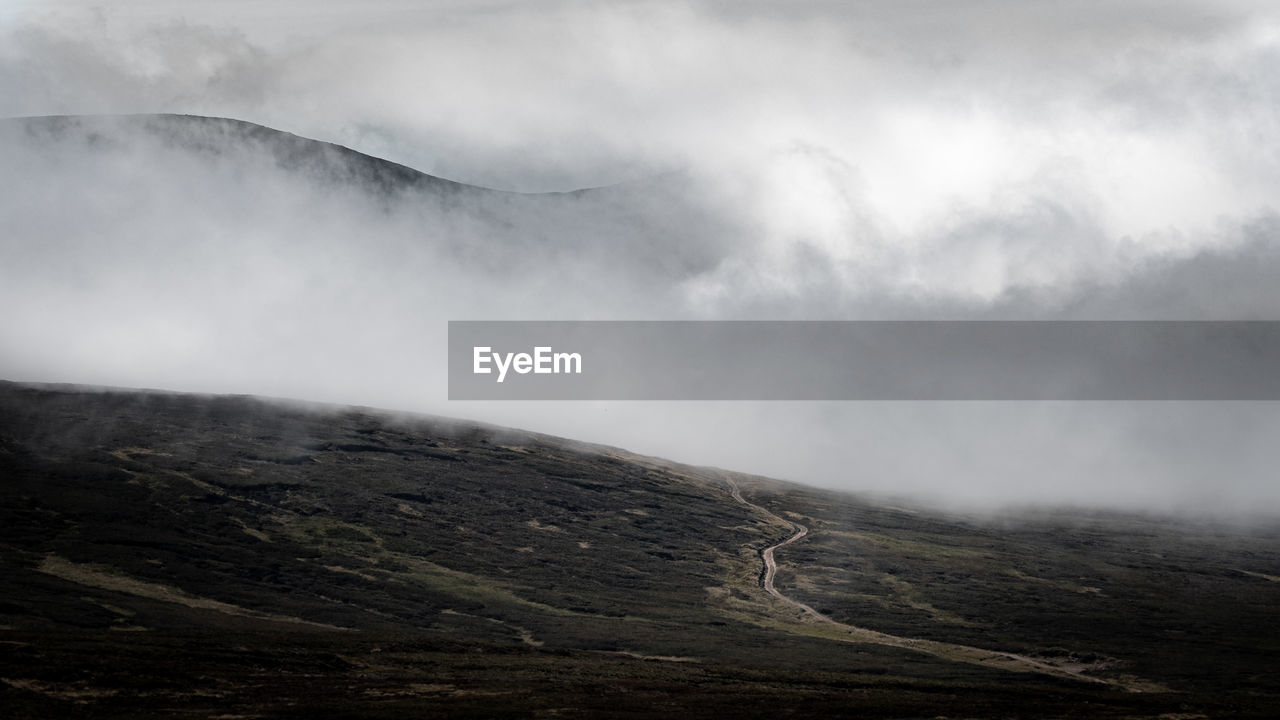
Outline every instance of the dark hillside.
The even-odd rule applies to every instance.
[[[170,714],[385,716],[529,714],[663,716],[684,712],[740,716],[972,716],[1153,717],[1178,712],[1268,717],[1276,705],[1277,543],[1274,534],[1219,531],[1187,535],[1185,529],[1121,518],[1044,518],[1001,529],[757,478],[680,465],[544,436],[440,419],[255,399],[3,384],[0,390],[0,700],[10,717]],[[810,534],[778,550],[777,589],[825,614],[817,620],[762,589],[760,551],[791,536],[799,522]],[[1164,549],[1162,558],[1134,550],[1137,539]]]

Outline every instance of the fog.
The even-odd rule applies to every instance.
[[[0,5],[0,117],[177,113],[235,118],[332,143],[489,191],[383,187],[353,158],[227,124],[100,116],[64,124],[0,122],[0,379],[253,394],[375,406],[483,420],[822,486],[902,494],[968,508],[1058,503],[1223,515],[1280,512],[1280,409],[1271,403],[470,403],[446,401],[445,322],[463,319],[1280,319],[1280,218],[1272,201],[1280,179],[1280,13],[1263,3],[972,3],[961,9],[930,3],[622,5],[425,3],[138,3],[118,8],[69,1]]]

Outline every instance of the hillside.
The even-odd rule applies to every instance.
[[[406,192],[497,194],[501,193],[436,177],[390,161],[365,155],[340,145],[310,139],[237,119],[175,114],[141,114],[108,116],[46,116],[2,120],[7,131],[20,133],[24,142],[36,147],[80,143],[98,152],[124,151],[146,140],[166,148],[215,158],[233,153],[247,153],[271,159],[281,169],[332,185],[357,187],[386,196]]]
[[[225,251],[230,243],[244,243],[251,253],[287,252],[292,262],[314,263],[333,235],[342,239],[342,252],[352,252],[349,238],[356,237],[384,263],[430,257],[433,263],[458,262],[467,274],[529,272],[534,268],[580,265],[598,270],[628,258],[628,273],[640,282],[693,275],[716,266],[725,242],[723,221],[690,199],[687,179],[676,173],[611,186],[560,192],[510,192],[458,182],[345,147],[236,119],[194,115],[142,114],[0,118],[0,144],[23,186],[3,210],[17,229],[9,239],[21,245],[48,244],[49,223],[57,227],[58,241],[110,268],[119,257],[133,259],[159,252],[171,268],[194,255],[205,241]],[[157,248],[135,237],[140,228],[181,241]],[[201,257],[205,268],[244,260],[236,255]],[[56,286],[62,282],[47,264],[29,269]],[[59,224],[63,213],[80,219],[77,223]],[[93,257],[94,248],[110,248],[110,255]],[[56,213],[44,205],[52,198],[59,199]],[[255,243],[231,235],[261,237]],[[382,274],[397,267],[392,264],[378,267]]]
[[[955,517],[528,433],[429,417],[236,397],[5,384],[0,385],[0,534],[4,579],[0,597],[0,701],[9,717],[163,714],[265,716],[389,716],[522,714],[664,716],[686,712],[754,717],[797,716],[1270,717],[1280,705],[1280,538],[1275,527],[1242,529],[1100,513],[1040,514],[997,521]],[[766,572],[762,557],[776,557],[776,575]]]

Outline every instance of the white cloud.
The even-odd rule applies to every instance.
[[[447,318],[1276,317],[1273,190],[1280,184],[1280,14],[1268,3],[872,3],[506,4],[418,3],[141,3],[102,7],[66,1],[9,5],[0,10],[0,114],[179,112],[242,118],[367,151],[445,177],[496,187],[557,190],[629,180],[636,184],[550,209],[512,198],[485,219],[428,205],[387,207],[285,171],[250,151],[217,158],[140,145],[102,154],[67,148],[49,155],[23,139],[7,143],[0,217],[5,225],[1,298],[20,310],[5,331],[0,369],[12,377],[275,394],[477,415],[687,458],[839,485],[927,490],[954,497],[1179,503],[1232,475],[1223,504],[1277,506],[1262,472],[1276,460],[1242,418],[1273,428],[1270,407],[1178,407],[1174,423],[1152,408],[963,408],[951,406],[689,406],[443,407],[438,350]]]

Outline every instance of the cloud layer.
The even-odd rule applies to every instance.
[[[963,502],[1081,502],[1157,508],[1280,509],[1269,474],[1280,416],[1269,404],[987,405],[874,404],[462,406],[443,402],[443,321],[466,318],[921,318],[1274,319],[1280,316],[1274,194],[1280,172],[1280,14],[1261,3],[969,3],[963,10],[934,3],[787,4],[584,5],[326,4],[284,10],[233,1],[101,11],[64,2],[14,5],[0,16],[0,116],[173,112],[240,118],[344,145],[443,177],[505,190],[546,191],[622,183],[599,192],[539,199],[506,194],[451,207],[418,196],[389,198],[281,164],[263,148],[209,136],[220,152],[197,151],[126,123],[96,130],[109,143],[87,144],[85,133],[36,140],[11,124],[4,129],[2,276],[1,298],[12,310],[0,342],[4,377],[288,395],[472,416],[831,486],[926,493]]]

